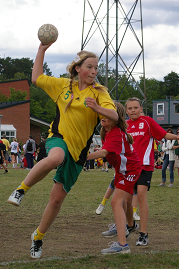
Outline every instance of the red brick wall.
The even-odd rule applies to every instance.
[[[16,91],[19,90],[23,91],[27,91],[28,94],[26,100],[30,100],[30,89],[29,85],[28,80],[18,80],[20,81],[16,80],[18,81],[14,81],[2,82],[0,84],[0,92],[8,97],[10,97],[10,88],[15,88]]]
[[[32,124],[30,124],[30,128],[31,134],[37,145],[38,144],[41,142],[41,128]]]
[[[5,108],[0,110],[0,114],[4,116],[1,119],[1,124],[8,124],[12,125],[16,128],[17,132],[17,139],[23,143],[25,143],[28,138],[30,134],[30,102],[27,103],[18,105],[11,107]]]

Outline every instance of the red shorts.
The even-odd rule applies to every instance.
[[[116,188],[124,190],[124,191],[129,193],[133,195],[133,190],[134,186],[138,179],[140,175],[140,172],[135,173],[133,172],[127,172],[125,175],[117,173],[115,175],[115,179],[114,184]]]

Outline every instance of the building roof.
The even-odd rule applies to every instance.
[[[50,127],[50,122],[48,122],[39,118],[36,117],[32,115],[30,115],[30,123],[40,127]]]
[[[2,109],[14,106],[24,104],[30,102],[30,100],[26,100],[22,101],[19,101],[5,102],[0,103],[0,109]]]

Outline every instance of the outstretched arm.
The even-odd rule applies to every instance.
[[[43,64],[45,52],[52,44],[53,43],[47,44],[49,45],[44,45],[41,43],[38,50],[35,61],[33,66],[32,75],[32,83],[36,84],[37,79],[42,73],[43,75]]]
[[[87,160],[91,160],[101,158],[107,157],[106,156],[108,153],[108,151],[104,149],[97,151],[89,154]]]

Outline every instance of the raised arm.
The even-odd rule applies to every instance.
[[[43,64],[45,52],[52,44],[53,43],[51,43],[47,45],[42,45],[42,43],[41,43],[38,50],[35,61],[33,66],[32,75],[32,83],[36,84],[37,79],[42,73],[43,75]]]

